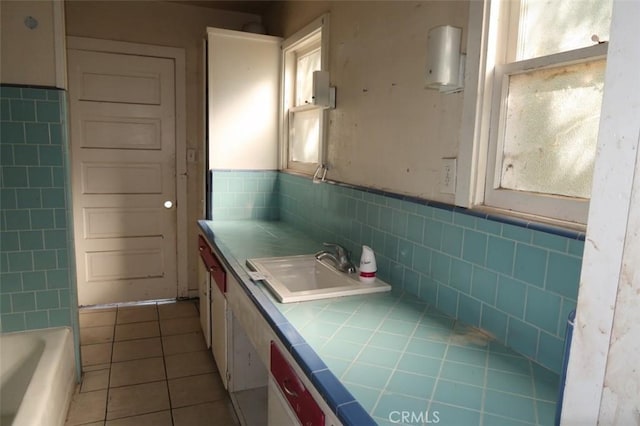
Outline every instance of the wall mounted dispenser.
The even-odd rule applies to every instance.
[[[312,88],[312,99],[313,105],[320,106],[320,107],[334,109],[336,106],[335,96],[336,92],[336,87],[330,87],[329,76],[329,72],[325,71],[313,71]]]
[[[426,87],[430,89],[436,89],[443,93],[454,93],[463,90],[465,55],[461,54],[460,50],[462,29],[448,25],[433,28],[429,30],[427,43],[426,80]]]

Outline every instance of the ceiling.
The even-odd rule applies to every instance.
[[[173,2],[192,5],[196,6],[212,8],[240,12],[263,15],[269,7],[275,1],[267,0],[229,0],[225,1],[213,0],[173,0]]]

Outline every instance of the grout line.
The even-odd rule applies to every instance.
[[[173,413],[173,409],[170,390],[168,384],[168,373],[163,340],[163,336],[162,329],[160,326],[160,314],[158,304],[155,304],[156,310],[156,316],[158,324],[158,330],[159,334],[158,337],[160,341],[165,378],[164,381],[166,389],[168,400],[169,406],[168,408],[170,413],[172,425],[175,425],[175,421]]]
[[[445,349],[440,362],[440,368],[436,377],[434,383],[432,391],[427,408],[427,412],[430,412],[438,385],[442,375],[445,362],[451,343],[451,337],[453,333],[456,323],[456,321],[454,321],[449,331],[449,336],[445,344],[446,344]]]
[[[529,365],[530,379],[533,390],[533,396],[532,396],[534,408],[534,419],[536,424],[540,424],[540,416],[538,412],[538,406],[537,389],[534,377],[533,363],[529,360]]]
[[[386,388],[387,388],[391,379],[397,370],[398,365],[404,354],[412,336],[413,336],[420,323],[420,319],[422,319],[426,310],[426,304],[425,306],[419,320],[415,323],[412,331],[408,336],[404,347],[397,359],[385,384],[380,391],[376,400],[371,409],[370,415],[372,416],[378,406]],[[392,306],[390,306],[382,320],[379,323],[377,327],[371,334],[363,349],[369,347],[369,343],[375,334],[382,331],[381,328],[385,321],[390,318],[389,316],[401,301],[399,297]],[[353,363],[347,369],[343,375],[350,369]]]
[[[483,381],[483,386],[481,402],[480,407],[480,426],[485,426],[484,422],[485,416],[485,407],[488,385],[489,363],[489,354],[491,351],[490,342],[488,342],[485,351],[485,361]]]
[[[112,336],[110,352],[108,373],[107,382],[107,389],[105,405],[104,410],[103,424],[106,424],[109,404],[109,396],[111,392],[111,377],[113,358],[115,340],[115,336],[117,319],[117,308],[116,308],[114,321],[112,327]]]

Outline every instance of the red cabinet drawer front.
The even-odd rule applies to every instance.
[[[274,342],[271,342],[271,354],[270,358],[271,372],[292,409],[295,413],[303,426],[324,426],[324,414],[304,385],[298,378],[295,372],[284,357]]]
[[[217,263],[217,259],[214,259],[211,249],[205,239],[199,234],[198,243],[198,247],[201,259],[202,259],[206,267],[210,270],[211,266],[215,266]]]
[[[224,270],[219,267],[214,269],[210,269],[210,272],[211,276],[218,287],[222,293],[226,293],[226,274]]]
[[[202,235],[198,235],[198,246],[200,250],[201,252],[203,248],[204,247],[208,247],[208,245],[205,238]]]
[[[198,244],[200,255],[211,276],[221,292],[226,293],[226,274],[220,263],[214,254],[212,250],[206,241],[203,236],[199,235]]]

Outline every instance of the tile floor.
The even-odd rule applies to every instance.
[[[211,352],[207,349],[200,329],[199,316],[195,302],[183,302],[82,309],[80,313],[80,334],[83,376],[69,409],[66,425],[116,425],[191,426],[216,424],[222,426],[238,424],[228,396],[220,380]]]

